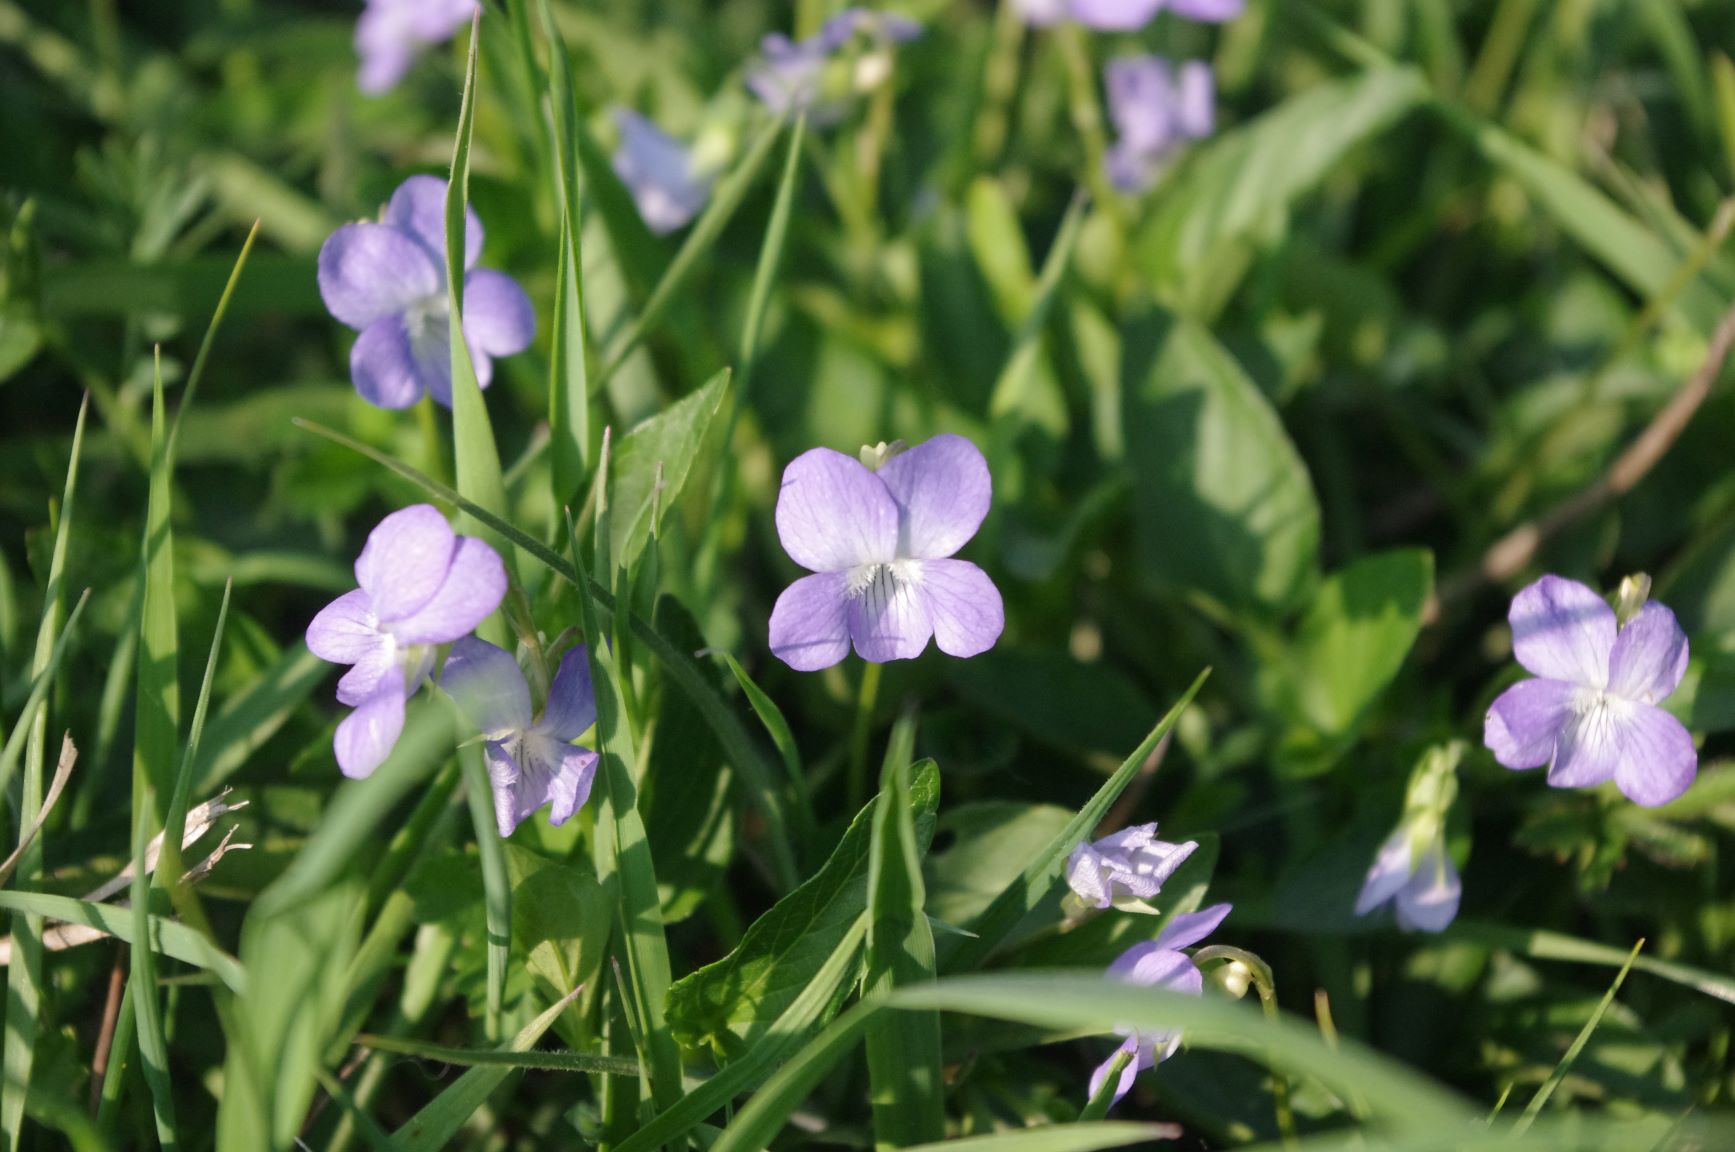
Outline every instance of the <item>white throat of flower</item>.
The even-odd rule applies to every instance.
[[[450,299],[443,287],[440,291],[420,298],[412,303],[403,314],[403,323],[412,347],[419,347],[431,340],[437,339],[442,346],[448,339],[448,326],[450,314]]]
[[[864,600],[868,617],[877,619],[887,613],[900,599],[907,600],[920,579],[920,562],[907,559],[899,559],[888,562],[860,565],[847,571],[846,593],[851,600]]]
[[[1587,745],[1605,746],[1614,739],[1618,730],[1630,720],[1634,710],[1634,702],[1607,690],[1582,687],[1572,693],[1569,706],[1578,726],[1580,742]]]

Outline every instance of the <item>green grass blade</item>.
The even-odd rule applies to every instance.
[[[232,583],[226,583],[213,633],[212,641],[184,752],[162,832],[162,846],[154,879],[155,886],[168,892],[183,919],[203,930],[208,928],[196,897],[191,889],[181,884],[183,874],[182,845],[196,764],[229,609]]]
[[[1335,1091],[1360,1093],[1374,1112],[1387,1117],[1393,1126],[1408,1129],[1464,1129],[1481,1123],[1478,1115],[1457,1095],[1387,1058],[1342,1038],[1334,1049],[1311,1027],[1285,1017],[1270,1020],[1244,1004],[1219,997],[1189,995],[1156,988],[1133,987],[1106,979],[1099,973],[1064,970],[950,977],[930,985],[899,989],[888,999],[892,1007],[965,1013],[1053,1028],[1094,1029],[1107,1034],[1120,1027],[1157,1031],[1181,1029],[1193,1047],[1241,1053],[1316,1079]]]
[[[1544,1106],[1575,1063],[1608,1010],[1644,945],[1644,940],[1640,939],[1635,944],[1610,986],[1568,1049],[1526,1107],[1523,1113],[1513,1126],[1514,1134],[1521,1134],[1529,1130]]]
[[[702,256],[710,250],[758,177],[786,121],[781,118],[766,124],[739,164],[717,183],[711,199],[684,243],[631,324],[610,340],[604,350],[603,367],[591,384],[593,391],[602,389],[636,348],[670,302]]]
[[[786,892],[799,883],[775,766],[689,653],[678,650],[639,614],[626,614],[633,636],[650,650],[675,685],[700,711],[742,779],[748,801],[758,808],[766,823],[766,833],[778,879]],[[360,453],[420,487],[436,499],[453,506],[488,527],[557,574],[580,588],[578,571],[568,559],[493,512],[383,452],[343,434],[313,422],[297,419],[295,425]],[[601,610],[612,614],[626,610],[605,586],[590,580],[590,594]]]
[[[1176,1125],[1124,1122],[1084,1122],[1027,1130],[1015,1130],[917,1146],[909,1152],[1094,1152],[1098,1150],[1180,1137],[1181,1129]]]
[[[449,333],[451,361],[452,418],[458,492],[491,511],[502,514],[507,507],[500,463],[487,407],[483,399],[462,327],[469,158],[475,118],[477,64],[479,51],[480,11],[472,22],[462,101],[445,204],[446,266],[450,307]],[[482,523],[464,521],[464,526],[492,544],[508,564],[508,572],[515,571],[514,555],[502,536]],[[494,641],[503,639],[503,625],[495,625]]]
[[[733,410],[737,411],[746,402],[748,385],[759,351],[759,343],[771,291],[781,264],[793,207],[794,192],[798,181],[800,159],[805,138],[806,116],[804,111],[796,119],[791,132],[783,171],[757,264],[746,317],[743,327],[737,367],[737,389]]]
[[[553,111],[552,131],[561,217],[550,385],[551,462],[555,508],[577,505],[587,479],[590,436],[587,335],[584,308],[581,196],[577,144],[576,107],[567,48],[555,25],[546,0],[539,0],[540,14],[550,57],[548,92]]]
[[[0,891],[0,909],[29,913],[39,917],[98,929],[132,945],[141,938],[135,924],[134,910],[110,904],[92,902],[40,892]],[[245,991],[247,981],[239,961],[221,950],[202,934],[172,919],[151,915],[147,919],[148,939],[153,947],[148,949],[211,973],[238,995]]]
[[[1042,268],[1029,309],[1019,325],[1011,354],[996,382],[989,404],[989,415],[997,420],[1019,415],[1023,424],[1041,421],[1041,400],[1032,393],[1032,381],[1043,346],[1043,334],[1060,286],[1070,265],[1085,214],[1086,198],[1081,194],[1072,201]]]
[[[907,758],[901,755],[886,767],[874,813],[869,860],[866,995],[888,994],[895,986],[931,982],[935,975],[934,941],[925,911],[925,889],[910,796],[910,777]],[[866,1043],[875,1148],[900,1148],[941,1140],[945,1135],[939,1014],[905,1012],[882,1015],[867,1025]]]
[[[34,692],[12,736],[28,732],[23,782],[19,800],[19,845],[26,844],[18,862],[20,880],[27,883],[42,876],[44,845],[40,835],[30,838],[43,807],[48,711],[45,692],[51,683],[63,608],[66,558],[89,398],[87,393],[76,422],[31,669],[43,693]],[[6,1081],[0,1088],[0,1131],[10,1152],[18,1149],[33,1067],[36,1039],[41,1031],[41,985],[43,972],[42,919],[26,914],[13,917],[13,955],[7,979],[7,1006],[3,1052]],[[11,768],[0,769],[0,779],[10,780]]]
[[[464,1124],[514,1069],[501,1063],[473,1066],[394,1133],[392,1138],[404,1152],[438,1152],[446,1147]],[[528,1053],[552,1025],[578,990],[556,1002],[525,1026],[502,1051],[513,1053]]]
[[[140,578],[142,585],[133,760],[133,876],[131,893],[134,940],[148,940],[150,872],[146,867],[147,846],[160,825],[159,803],[172,792],[179,735],[178,626],[174,596],[173,544],[170,513],[172,463],[169,459],[159,351],[153,397],[151,428],[152,458]],[[137,1038],[145,1078],[152,1095],[158,1139],[165,1150],[178,1146],[166,1035],[157,988],[156,955],[148,946],[131,950],[131,980]]]
[[[468,1067],[507,1067],[559,1072],[598,1073],[636,1077],[640,1070],[637,1061],[599,1054],[563,1051],[479,1049],[453,1047],[387,1036],[360,1034],[353,1043],[372,1050],[412,1056],[418,1059]]]
[[[492,1043],[500,1039],[505,984],[510,956],[511,928],[511,890],[494,807],[494,799],[481,743],[470,741],[459,748],[467,802],[477,843],[483,882],[486,933],[487,968],[485,1037]]]
[[[172,463],[182,427],[198,385],[204,374],[214,342],[235,292],[260,229],[260,221],[255,220],[244,242],[215,308],[181,394],[181,402],[168,438],[168,457]]]
[[[1030,910],[1040,902],[1060,876],[1066,859],[1076,845],[1088,837],[1157,745],[1172,728],[1203,685],[1211,670],[1205,669],[1144,740],[1099,789],[1060,834],[1040,853],[1016,880],[1003,891],[968,927],[974,937],[950,937],[940,957],[940,972],[954,973],[977,968]]]
[[[90,595],[88,588],[76,603],[57,639],[46,667],[34,678],[18,723],[8,735],[5,745],[0,750],[0,793],[8,787],[26,746],[28,734],[33,726],[33,719],[51,687],[60,664],[70,646],[75,629]]]
[[[1495,948],[1506,949],[1534,959],[1563,961],[1619,968],[1630,963],[1634,969],[1654,975],[1728,1003],[1735,1004],[1735,979],[1724,974],[1641,955],[1634,958],[1620,949],[1546,930],[1521,928],[1470,920],[1455,921],[1450,930],[1450,937]]]
[[[618,665],[600,630],[598,614],[585,582],[580,584],[579,600],[595,692],[598,806],[595,821],[599,879],[606,879],[608,866],[619,875],[621,941],[637,1015],[643,1030],[651,1092],[659,1108],[666,1109],[682,1096],[681,1056],[666,1020],[666,1004],[671,981],[670,964],[651,849],[637,804],[635,772],[637,754]],[[574,566],[579,567],[575,538],[569,523],[569,537],[574,540]]]
[[[712,1147],[710,1152],[756,1152],[767,1147],[793,1113],[844,1055],[854,1048],[883,1006],[877,1001],[863,1001],[835,1020],[775,1072],[739,1113]]]

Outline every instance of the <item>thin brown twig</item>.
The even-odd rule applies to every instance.
[[[1522,524],[1492,544],[1476,567],[1443,581],[1436,596],[1424,607],[1424,623],[1435,623],[1444,609],[1488,584],[1504,582],[1525,570],[1545,543],[1586,519],[1632,490],[1660,461],[1676,443],[1715,385],[1735,344],[1735,309],[1728,311],[1716,329],[1703,362],[1633,442],[1594,483],[1574,494],[1547,514]]]
[[[124,989],[127,964],[127,946],[123,944],[115,952],[115,960],[111,969],[108,990],[92,1063],[92,1077],[90,1097],[90,1113],[95,1116],[100,1108],[101,1098]]]

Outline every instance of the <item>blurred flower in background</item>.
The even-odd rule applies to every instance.
[[[710,194],[716,170],[702,165],[696,150],[671,137],[650,120],[632,109],[616,108],[613,115],[621,137],[611,163],[616,174],[631,193],[642,219],[654,233],[664,234],[685,226],[702,210]]]
[[[847,111],[853,97],[879,87],[890,75],[893,45],[920,37],[922,26],[905,17],[851,8],[827,20],[815,36],[796,42],[777,32],[762,38],[760,56],[749,66],[745,84],[771,111],[779,115],[805,109],[812,123],[823,125],[837,122]]]
[[[1090,28],[1106,31],[1132,31],[1142,28],[1165,9],[1189,20],[1214,23],[1226,22],[1239,16],[1245,8],[1245,0],[1014,0],[1015,8],[1027,22],[1041,26],[1051,24],[1063,19],[1070,19]]]
[[[1111,182],[1121,191],[1135,194],[1150,188],[1175,152],[1186,143],[1209,136],[1214,126],[1214,80],[1210,65],[1197,61],[1185,61],[1177,69],[1168,61],[1152,55],[1112,59],[1104,69],[1109,115],[1118,136],[1104,159]]]
[[[451,357],[444,232],[446,181],[431,175],[410,176],[393,194],[380,223],[365,222],[343,225],[326,240],[318,257],[318,279],[324,303],[336,319],[361,332],[351,352],[352,381],[363,397],[380,408],[406,408],[427,394],[446,407],[451,405]],[[487,387],[492,377],[492,358],[522,352],[534,335],[534,314],[527,295],[510,276],[494,270],[473,268],[482,248],[483,226],[473,209],[466,209],[463,329],[479,385]]]
[[[1389,902],[1394,904],[1398,925],[1406,931],[1442,932],[1457,915],[1462,891],[1460,877],[1446,847],[1445,832],[1448,812],[1457,794],[1456,768],[1468,748],[1461,740],[1429,749],[1415,767],[1408,784],[1404,811],[1398,827],[1381,846],[1354,907],[1356,916],[1366,915]]]
[[[361,60],[357,85],[370,95],[382,93],[397,85],[424,48],[451,39],[480,9],[476,0],[367,0],[366,7],[356,25],[355,46]]]

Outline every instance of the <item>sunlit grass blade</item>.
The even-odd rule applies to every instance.
[[[510,883],[507,876],[503,848],[497,826],[493,795],[481,745],[471,740],[459,748],[466,796],[480,861],[484,898],[487,964],[485,1036],[491,1042],[499,1041],[511,937]]]
[[[1166,734],[1174,727],[1211,672],[1204,669],[1186,692],[1060,833],[969,927],[974,937],[949,937],[940,955],[940,972],[955,973],[978,967],[1049,891],[1060,876],[1067,857],[1078,843],[1087,838]]]
[[[139,940],[132,909],[39,892],[17,891],[0,891],[0,908],[29,913],[42,918],[95,928],[129,944]],[[172,919],[151,915],[148,919],[149,939],[160,954],[210,972],[238,995],[246,989],[246,978],[238,960],[222,951],[202,934]]]
[[[671,1108],[665,1109],[619,1145],[615,1152],[646,1152],[678,1140],[728,1104],[735,1096],[764,1082],[787,1056],[796,1050],[815,1024],[837,1005],[855,979],[867,926],[865,913],[857,919],[815,975],[758,1041],[709,1079],[681,1097]]]
[[[460,1129],[514,1069],[501,1063],[473,1066],[394,1133],[393,1140],[403,1152],[436,1152],[445,1148]],[[528,1053],[547,1031],[579,990],[575,989],[567,996],[550,1006],[524,1027],[502,1051],[510,1053]]]
[[[1043,335],[1059,289],[1070,266],[1085,213],[1086,198],[1081,194],[1074,197],[1043,265],[1029,309],[1020,323],[1011,354],[996,383],[989,404],[989,415],[997,420],[1019,415],[1022,423],[1031,423],[1038,419],[1033,407],[1040,403],[1031,393],[1031,383],[1043,345]]]
[[[648,648],[677,687],[700,711],[744,782],[748,801],[758,808],[767,825],[766,834],[779,881],[786,891],[795,887],[799,880],[774,765],[689,653],[678,650],[647,621],[618,603],[610,590],[594,580],[587,586],[600,611],[626,615],[633,636]],[[571,561],[501,517],[385,453],[317,423],[297,419],[296,425],[362,454],[422,488],[435,498],[465,512],[577,587],[584,588]]]
[[[133,877],[131,893],[134,940],[148,940],[150,872],[146,864],[148,845],[159,826],[159,806],[172,792],[179,735],[178,626],[174,596],[174,565],[170,507],[172,461],[169,457],[159,351],[154,385],[151,427],[152,460],[140,575],[142,585],[133,754]],[[158,995],[156,956],[149,946],[131,949],[131,974],[137,1043],[153,1104],[159,1142],[166,1150],[178,1146],[166,1034]]]
[[[1642,955],[1634,957],[1619,949],[1547,930],[1522,928],[1471,920],[1454,921],[1449,931],[1451,938],[1508,950],[1539,960],[1554,960],[1619,968],[1628,966],[1735,1005],[1735,979],[1723,974]]]
[[[1611,1005],[1644,945],[1644,939],[1636,942],[1623,965],[1595,1009],[1549,1076],[1539,1088],[1513,1127],[1515,1133],[1523,1133],[1529,1130],[1544,1106],[1575,1063]]]
[[[4,746],[0,748],[0,791],[4,791],[11,781],[26,747],[28,734],[33,729],[33,719],[51,687],[61,662],[70,646],[83,610],[91,594],[87,588],[80,596],[55,642],[48,662],[43,671],[34,677],[17,725],[9,732]]]
[[[702,256],[709,251],[757,179],[786,121],[780,118],[766,124],[736,167],[717,182],[711,199],[677,254],[631,324],[608,342],[602,358],[603,366],[591,383],[592,391],[603,388],[656,322]]]
[[[626,1076],[637,1076],[640,1069],[636,1061],[592,1053],[527,1049],[483,1049],[459,1048],[388,1036],[362,1034],[355,1038],[355,1044],[372,1050],[412,1056],[424,1060],[468,1067],[494,1066],[559,1072],[592,1073],[598,1072]]]
[[[882,995],[899,986],[933,981],[935,974],[934,942],[925,911],[925,889],[911,804],[908,756],[901,754],[886,766],[874,814],[869,859],[866,995]],[[883,1015],[867,1025],[866,1043],[875,1148],[901,1148],[942,1139],[945,1135],[939,1014],[907,1012]]]
[[[18,806],[19,879],[27,883],[41,877],[44,849],[37,826],[43,808],[48,711],[46,691],[52,680],[63,610],[66,557],[74,508],[84,429],[90,400],[87,395],[77,418],[48,571],[48,580],[30,669],[43,693],[33,692],[12,738],[28,731],[22,786]],[[36,1039],[41,1030],[42,918],[27,914],[13,917],[13,956],[7,980],[7,1004],[3,1056],[6,1081],[0,1088],[0,1131],[10,1152],[19,1148],[26,1101],[33,1070]],[[11,767],[0,768],[0,780],[10,781]]]
[[[215,308],[181,394],[181,401],[168,438],[168,455],[172,465],[182,426],[190,409],[193,397],[206,369],[211,351],[260,229],[260,223],[257,219],[250,229]]]
[[[798,115],[792,127],[783,171],[756,267],[754,280],[742,333],[736,369],[737,388],[732,412],[738,412],[747,401],[747,390],[757,358],[765,314],[781,263],[791,217],[806,129],[806,116],[804,112]]]
[[[539,0],[539,10],[550,57],[548,96],[553,110],[552,132],[561,218],[551,363],[549,413],[553,494],[556,509],[577,504],[587,479],[590,434],[587,341],[584,308],[581,196],[577,150],[576,108],[567,48],[555,25],[546,0]]]
[[[1344,1039],[1333,1049],[1311,1027],[1287,1018],[1268,1019],[1246,1005],[1217,996],[1195,996],[1156,988],[1134,987],[1104,978],[1100,973],[1061,970],[949,977],[930,985],[899,989],[888,998],[893,1007],[966,1013],[1054,1028],[1094,1028],[1107,1035],[1122,1027],[1155,1032],[1181,1030],[1192,1047],[1241,1053],[1314,1078],[1336,1091],[1357,1091],[1394,1126],[1415,1129],[1465,1129],[1481,1120],[1463,1099],[1393,1061]]]
[[[756,1152],[767,1147],[795,1111],[831,1069],[863,1039],[863,1034],[883,1007],[879,1001],[863,1001],[841,1015],[786,1062],[755,1093],[711,1148],[711,1152]]]
[[[619,667],[603,637],[588,580],[578,583],[580,609],[595,690],[598,810],[595,818],[598,877],[605,881],[611,871],[618,874],[622,944],[636,1013],[642,1028],[652,1095],[660,1109],[666,1109],[682,1096],[681,1058],[665,1016],[671,974],[668,947],[662,920],[654,863],[637,802],[635,771],[637,753]],[[573,565],[581,567],[570,522],[567,535],[574,540]]]
[[[449,331],[451,366],[452,414],[457,488],[470,499],[496,513],[503,513],[507,506],[500,463],[491,424],[462,325],[469,159],[475,115],[480,27],[480,9],[472,23],[463,94],[445,205],[446,270],[449,299]],[[511,571],[515,571],[514,556],[500,535],[481,523],[468,525],[498,550]],[[503,640],[503,625],[494,625],[492,640]]]
[[[810,836],[814,827],[815,817],[800,754],[788,722],[778,705],[757,684],[731,653],[721,652],[721,656],[739,685],[750,706],[765,728],[782,761],[790,782],[797,814],[802,821],[803,835]]]
[[[1178,1138],[1182,1130],[1177,1125],[1122,1122],[1083,1122],[1024,1130],[1015,1130],[917,1146],[908,1152],[1093,1152],[1097,1150]]]

